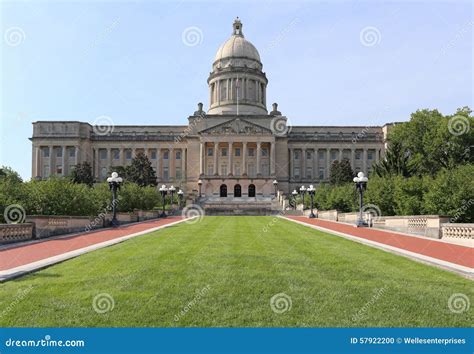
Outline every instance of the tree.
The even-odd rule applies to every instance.
[[[347,183],[352,182],[354,175],[350,163],[348,159],[344,159],[340,161],[337,160],[332,163],[330,171],[330,185],[341,185]]]
[[[91,165],[87,162],[83,162],[76,165],[75,166],[71,174],[71,179],[74,183],[81,184],[85,184],[89,186],[92,186],[94,182]]]
[[[409,151],[405,150],[399,142],[395,141],[396,142],[391,143],[388,148],[383,159],[373,165],[372,167],[375,174],[381,177],[386,177],[395,176],[399,175],[405,177],[409,177],[415,172],[414,162],[410,161],[410,157],[411,155]]]
[[[151,163],[146,155],[140,152],[132,160],[131,165],[126,167],[126,176],[125,176],[128,181],[133,182],[141,186],[156,186],[157,184],[156,175]]]

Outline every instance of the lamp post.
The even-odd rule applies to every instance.
[[[293,200],[293,205],[295,211],[296,209],[296,196],[298,195],[298,191],[297,193],[296,189],[292,192]]]
[[[113,217],[111,221],[111,226],[114,227],[120,226],[116,216],[117,207],[116,209],[117,200],[117,190],[119,190],[122,182],[123,181],[121,177],[119,177],[117,172],[112,172],[111,177],[107,178],[107,182],[109,183],[109,187],[112,192],[112,199]]]
[[[198,180],[199,192],[199,198],[203,197],[202,196],[201,192],[201,188],[203,183],[201,179]]]
[[[366,224],[363,219],[363,214],[362,210],[363,206],[363,193],[366,187],[368,180],[368,179],[364,174],[363,172],[359,172],[357,176],[358,177],[354,177],[353,181],[355,184],[356,188],[359,192],[360,196],[359,203],[360,210],[359,211],[359,217],[357,221],[357,227],[366,226],[367,226],[367,222]]]
[[[311,212],[309,216],[309,218],[314,218],[316,217],[313,211],[314,199],[315,191],[315,187],[314,189],[313,185],[309,185],[311,186],[307,189],[308,194],[310,195],[311,201]]]
[[[177,193],[179,202],[178,207],[179,205],[179,209],[181,209],[182,201],[184,196],[184,192],[180,189],[179,190]]]
[[[174,201],[174,194],[176,191],[176,189],[172,184],[170,188],[169,187],[170,197],[170,212],[171,212],[173,207]]]
[[[299,190],[302,196],[303,210],[304,212],[305,206],[304,200],[305,198],[306,188],[303,186],[305,185],[301,186]]]
[[[277,190],[278,186],[278,182],[276,179],[273,181],[274,189],[275,199],[277,196]]]
[[[163,209],[161,214],[160,217],[166,217],[165,208],[166,199],[165,199],[167,192],[168,189],[167,189],[166,185],[162,185],[159,190],[160,194],[161,192],[162,199]]]

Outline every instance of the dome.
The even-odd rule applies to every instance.
[[[233,33],[231,37],[219,47],[215,57],[215,62],[223,59],[232,57],[235,58],[245,58],[255,60],[260,62],[260,56],[255,46],[250,42],[245,39],[242,30],[242,24],[238,18],[234,21],[233,28]]]

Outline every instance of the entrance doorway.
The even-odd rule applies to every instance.
[[[234,187],[234,197],[241,197],[241,186],[240,184],[236,184]]]
[[[220,197],[227,197],[227,186],[224,184],[220,186]]]
[[[254,184],[250,184],[248,188],[248,197],[255,197],[256,193],[255,185]]]

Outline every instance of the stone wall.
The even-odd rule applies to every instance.
[[[31,215],[26,216],[26,222],[30,222],[34,225],[33,230],[33,238],[44,238],[63,234],[88,231],[89,230],[99,228],[104,226],[103,222],[95,222],[94,218],[77,216],[53,216]]]
[[[443,239],[468,240],[474,240],[474,224],[462,223],[445,223],[441,225],[441,234]]]
[[[33,238],[33,223],[24,223],[22,224],[0,224],[0,244],[23,241],[29,240]]]

